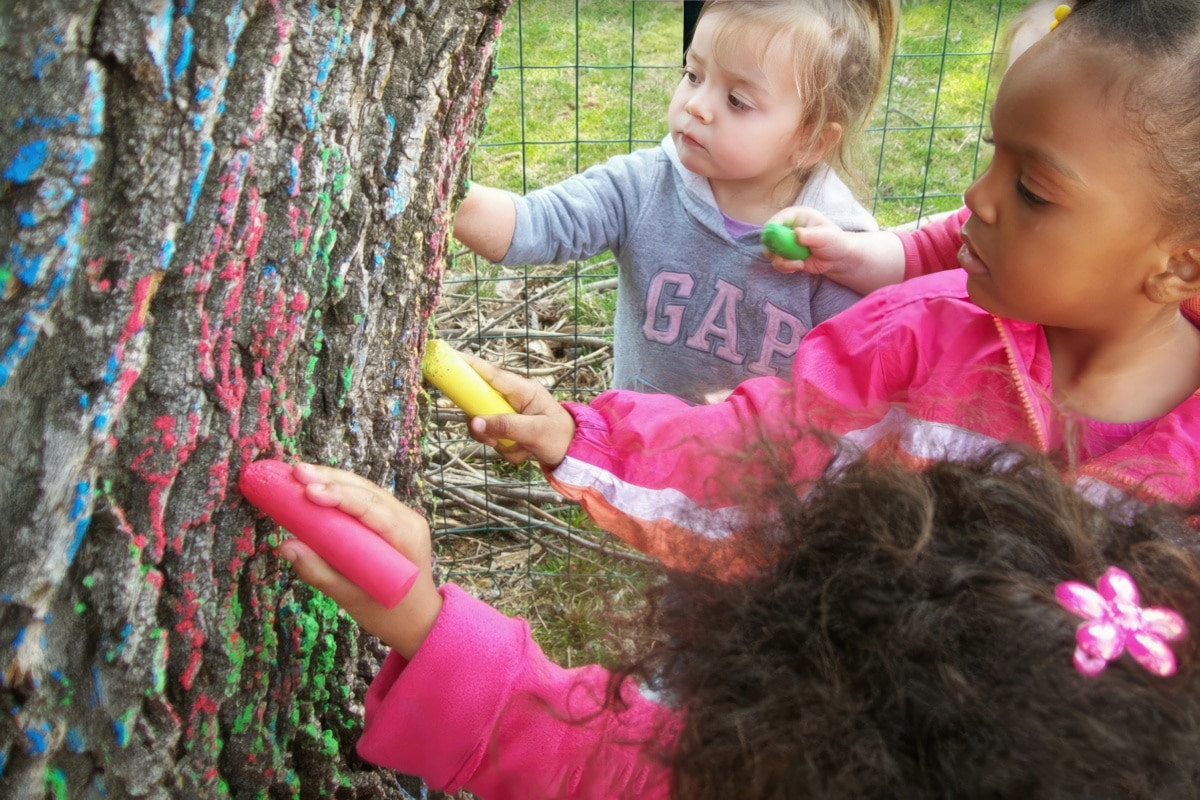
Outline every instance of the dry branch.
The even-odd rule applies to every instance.
[[[538,381],[565,399],[587,398],[609,386],[612,372],[611,323],[584,325],[571,321],[580,292],[592,295],[615,289],[615,281],[603,275],[616,266],[611,259],[582,267],[565,277],[560,267],[512,269],[489,265],[486,279],[481,270],[453,269],[448,273],[436,318],[438,335],[455,346]],[[452,538],[457,570],[476,563],[486,570],[497,553],[514,554],[521,548],[507,546],[470,552],[469,543],[491,537],[516,537],[541,547],[541,553],[582,557],[579,549],[638,564],[655,563],[602,533],[579,528],[572,520],[581,518],[578,509],[552,490],[540,476],[527,479],[466,434],[466,416],[444,398],[436,397],[430,408],[431,425],[426,447],[428,465],[424,477],[439,505],[439,535]],[[601,276],[586,285],[579,281],[585,275]],[[535,559],[535,548],[525,546],[529,561]],[[455,259],[460,266],[468,259]]]

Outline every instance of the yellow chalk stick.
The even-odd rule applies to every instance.
[[[452,348],[442,340],[430,339],[427,343],[422,365],[423,377],[439,389],[468,415],[473,416],[516,413],[509,403],[489,384]]]

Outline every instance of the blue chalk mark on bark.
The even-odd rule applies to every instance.
[[[66,552],[67,563],[72,564],[82,543],[90,522],[90,511],[91,489],[90,484],[86,481],[80,481],[77,485],[68,521],[74,525],[74,536]]]
[[[84,67],[87,71],[85,98],[89,116],[87,128],[81,131],[82,135],[98,136],[104,131],[104,123],[105,103],[101,83],[101,74],[96,66],[89,64]]]
[[[40,81],[44,76],[46,67],[57,58],[58,54],[55,50],[39,45],[35,52],[35,57],[32,66],[32,74],[34,78]]]
[[[86,741],[81,732],[74,728],[72,728],[67,731],[65,742],[69,752],[77,754],[85,752],[86,748]]]
[[[25,286],[32,286],[41,274],[42,254],[35,254],[27,257],[19,243],[11,243],[9,257],[9,263],[13,269],[13,273]]]
[[[165,240],[160,249],[160,268],[164,271],[168,269],[176,249],[176,243],[172,240]]]
[[[172,70],[172,82],[180,80],[184,75],[190,63],[194,46],[193,41],[194,33],[192,28],[188,25],[183,30],[181,36],[180,51],[174,63]]]
[[[25,117],[18,117],[14,124],[18,131],[28,126],[51,131],[61,130],[79,123],[82,119],[80,115],[75,113],[71,113],[60,116],[52,117],[43,117],[36,115]]]
[[[171,38],[174,11],[170,3],[164,3],[159,12],[151,16],[148,22],[147,46],[152,60],[159,69],[163,85],[162,99],[170,99],[169,49]]]
[[[187,210],[185,214],[185,223],[192,220],[196,204],[200,195],[207,172],[211,164],[213,153],[213,147],[210,141],[202,142],[200,163],[197,174],[192,183]]]
[[[79,262],[79,242],[84,220],[82,200],[77,200],[72,206],[71,215],[67,228],[56,238],[56,246],[62,251],[55,259],[56,271],[46,292],[22,317],[17,327],[15,338],[0,360],[0,388],[7,384],[13,373],[32,349],[51,309],[60,294],[72,278]],[[40,271],[43,256],[35,256]]]
[[[83,186],[88,180],[88,174],[96,159],[95,148],[90,144],[85,142],[80,144],[76,151],[65,156],[64,160],[68,161],[73,173],[72,182],[77,186]]]
[[[44,179],[38,190],[38,219],[60,215],[68,205],[76,199],[77,194],[69,181],[59,177],[53,176]]]
[[[23,731],[25,735],[24,750],[31,755],[39,755],[45,752],[47,748],[51,732],[50,727],[48,723],[43,722],[38,724],[32,725]]]
[[[4,179],[21,184],[27,183],[36,171],[44,162],[48,153],[48,143],[44,140],[39,140],[25,144],[20,147],[9,165],[3,174]]]
[[[326,44],[325,49],[317,66],[316,87],[311,90],[308,102],[304,104],[305,127],[309,130],[314,130],[319,113],[318,109],[321,101],[321,90],[327,82],[332,68],[336,62],[342,58],[349,42],[349,37],[339,22],[334,33]],[[335,13],[335,22],[341,18]],[[315,5],[312,12],[315,14]]]
[[[387,197],[384,209],[386,219],[391,219],[403,213],[411,199],[412,189],[412,175],[408,174],[401,167],[393,177],[393,183],[384,190]]]
[[[103,694],[102,677],[98,667],[93,664],[90,671],[93,683],[92,688],[87,703],[88,708],[97,708],[102,704],[104,699]]]

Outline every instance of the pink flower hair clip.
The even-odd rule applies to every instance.
[[[1187,634],[1187,625],[1182,616],[1170,609],[1159,607],[1140,608],[1138,588],[1130,575],[1117,567],[1110,567],[1097,581],[1096,589],[1075,581],[1061,582],[1055,589],[1056,599],[1063,608],[1085,619],[1077,628],[1074,664],[1078,672],[1091,676],[1098,675],[1112,661],[1127,649],[1135,660],[1152,673],[1164,677],[1174,674],[1176,667],[1175,655],[1167,643],[1184,639]]]

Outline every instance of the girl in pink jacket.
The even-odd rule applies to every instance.
[[[638,642],[654,640],[643,652],[626,653],[619,673],[594,667],[566,670],[546,660],[527,629],[452,585],[433,587],[428,526],[389,492],[350,473],[305,464],[292,467],[309,499],[356,516],[422,568],[409,596],[389,611],[330,567],[298,539],[278,548],[302,578],[333,599],[393,649],[369,689],[359,754],[375,763],[424,778],[432,788],[453,793],[465,788],[484,800],[727,798],[1196,797],[1200,784],[1194,756],[1200,747],[1200,645],[1186,631],[1200,624],[1200,561],[1187,520],[1175,510],[1100,509],[1057,480],[1045,460],[1006,450],[982,459],[936,463],[919,472],[894,463],[860,459],[817,487],[785,481],[765,484],[777,513],[745,520],[740,541],[772,543],[761,554],[772,567],[744,581],[725,582],[690,574],[676,575],[675,598],[639,628]]]
[[[1089,0],[1014,62],[1002,81],[991,117],[995,152],[990,166],[966,193],[967,212],[908,237],[866,233],[846,240],[886,243],[885,262],[908,264],[909,273],[943,271],[882,289],[808,333],[797,354],[791,378],[746,380],[723,404],[695,407],[667,398],[608,391],[589,405],[556,404],[541,387],[477,361],[472,363],[522,414],[472,419],[472,434],[488,444],[511,440],[500,452],[513,461],[536,456],[559,492],[579,500],[598,523],[670,566],[690,568],[697,551],[744,565],[744,552],[728,539],[744,510],[728,492],[729,477],[747,466],[735,460],[764,431],[829,430],[829,446],[800,443],[787,458],[798,477],[820,474],[843,451],[895,452],[915,463],[967,456],[1002,442],[1019,442],[1051,454],[1088,496],[1134,495],[1144,500],[1191,501],[1200,484],[1200,329],[1188,306],[1200,290],[1200,5],[1169,0]],[[804,239],[800,240],[833,259],[827,243]]]

